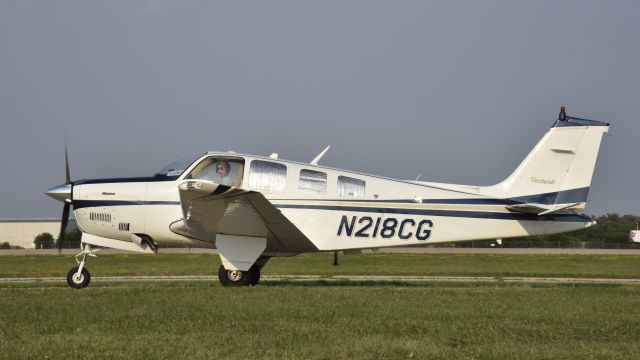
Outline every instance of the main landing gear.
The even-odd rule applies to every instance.
[[[266,264],[270,257],[260,257],[248,271],[234,270],[226,270],[223,265],[220,265],[218,272],[219,281],[224,287],[254,286],[257,285],[260,279],[261,270]]]
[[[93,254],[101,249],[91,250],[90,244],[83,244],[81,252],[74,257],[78,265],[70,269],[67,274],[67,282],[70,287],[79,289],[87,287],[89,285],[91,276],[89,271],[85,266],[86,261],[88,256],[95,257],[97,255]],[[82,256],[81,260],[77,259]]]

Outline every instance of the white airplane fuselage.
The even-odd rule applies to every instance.
[[[608,131],[609,123],[569,117],[562,110],[558,120],[509,177],[494,186],[474,186],[398,180],[316,165],[323,153],[309,164],[278,159],[276,155],[265,157],[232,153],[211,152],[174,162],[152,177],[71,181],[67,171],[67,184],[49,190],[47,194],[65,203],[64,214],[72,204],[83,244],[154,253],[162,245],[217,248],[223,262],[218,275],[223,285],[256,284],[261,270],[270,257],[291,255],[303,252],[347,250],[516,237],[557,233],[587,228],[595,223],[591,218],[583,215],[602,137]],[[82,277],[84,260],[67,275],[71,287],[82,287],[88,284]],[[84,258],[92,251],[83,249]]]
[[[506,208],[512,201],[479,195],[479,188],[453,185],[460,190],[444,189],[443,185],[396,180],[288,161],[234,154],[232,158],[243,158],[246,165],[256,160],[285,164],[287,170],[285,191],[262,194],[306,235],[320,251],[367,248],[513,237],[555,233],[581,229],[594,224],[590,217],[574,214],[554,214],[547,216],[517,213]],[[77,182],[73,188],[73,202],[77,224],[84,233],[130,242],[131,234],[146,234],[159,245],[187,245],[195,247],[214,247],[215,239],[193,239],[171,231],[169,225],[182,217],[178,185],[182,179],[165,181],[151,178],[93,180]],[[327,174],[325,195],[299,192],[299,172],[304,169],[319,171]],[[361,198],[338,197],[337,183],[339,175],[365,181],[365,193]],[[227,153],[209,153],[196,161],[193,166],[208,157],[220,158],[231,155]],[[242,234],[246,224],[239,224],[235,234]],[[243,184],[248,183],[248,172],[244,173]]]

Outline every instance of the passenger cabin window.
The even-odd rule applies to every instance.
[[[365,181],[362,180],[344,176],[338,176],[338,195],[342,197],[359,198],[363,198],[365,195]]]
[[[323,172],[311,170],[304,169],[300,171],[299,184],[298,186],[301,192],[310,193],[317,193],[321,194],[326,192],[327,174]]]
[[[286,184],[286,174],[287,170],[285,165],[276,163],[258,160],[251,161],[248,180],[250,188],[258,191],[269,192],[279,192],[284,191]]]
[[[233,159],[222,157],[211,157],[205,159],[196,166],[186,178],[187,179],[198,179],[212,181],[222,185],[236,187],[240,187],[242,180],[244,169],[244,160],[238,159]]]

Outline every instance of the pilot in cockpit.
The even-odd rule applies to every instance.
[[[243,167],[243,163],[238,160],[232,160],[211,158],[207,158],[197,165],[185,179],[198,179],[212,181],[222,185],[238,187],[242,181]]]
[[[215,165],[216,167],[216,174],[218,179],[214,180],[219,184],[224,185],[231,186],[233,185],[233,181],[230,176],[230,164],[225,160],[218,160]]]

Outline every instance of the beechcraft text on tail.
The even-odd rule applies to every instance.
[[[557,233],[590,227],[595,221],[583,214],[602,137],[609,127],[607,123],[567,116],[563,107],[558,119],[512,174],[494,186],[475,186],[399,180],[318,165],[327,148],[308,164],[278,159],[277,153],[267,157],[233,153],[209,152],[188,157],[170,164],[151,177],[83,180],[71,181],[67,157],[66,183],[48,190],[47,194],[64,202],[60,240],[64,234],[71,207],[82,234],[81,252],[75,257],[78,265],[69,271],[67,278],[70,287],[81,288],[89,284],[90,274],[86,267],[87,259],[100,247],[152,253],[164,245],[216,248],[222,261],[217,275],[223,285],[254,285],[258,283],[261,270],[271,257],[296,255],[305,252],[331,251],[504,238]]]

